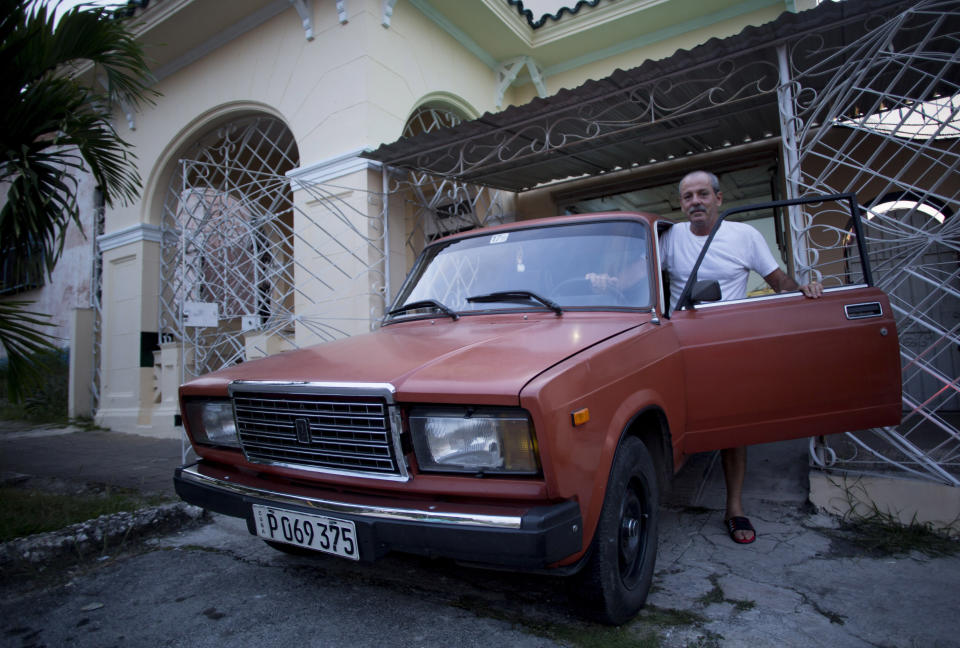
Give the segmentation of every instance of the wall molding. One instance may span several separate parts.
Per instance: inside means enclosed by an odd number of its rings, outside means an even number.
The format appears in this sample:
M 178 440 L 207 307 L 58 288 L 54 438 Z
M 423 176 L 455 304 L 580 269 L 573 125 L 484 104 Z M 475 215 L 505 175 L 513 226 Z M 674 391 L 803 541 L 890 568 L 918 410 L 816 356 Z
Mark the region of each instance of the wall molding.
M 337 179 L 349 174 L 370 169 L 378 169 L 382 166 L 380 162 L 360 157 L 361 153 L 370 149 L 357 149 L 305 166 L 300 167 L 287 172 L 286 176 L 294 183 L 294 189 L 299 189 Z
M 127 245 L 144 241 L 157 243 L 161 242 L 162 238 L 161 228 L 155 225 L 142 223 L 136 225 L 130 226 L 117 231 L 101 235 L 97 237 L 97 242 L 100 252 L 109 251 Z

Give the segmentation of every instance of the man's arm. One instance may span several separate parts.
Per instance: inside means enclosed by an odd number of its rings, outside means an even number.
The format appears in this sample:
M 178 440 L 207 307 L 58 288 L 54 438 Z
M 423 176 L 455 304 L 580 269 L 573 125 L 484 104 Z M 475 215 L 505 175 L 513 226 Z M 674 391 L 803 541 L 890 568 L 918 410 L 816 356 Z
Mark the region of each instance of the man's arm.
M 792 278 L 785 273 L 778 268 L 764 277 L 765 280 L 776 293 L 800 290 L 807 298 L 819 298 L 823 293 L 823 286 L 818 282 L 814 282 L 801 286 Z
M 604 273 L 588 273 L 584 276 L 591 284 L 592 288 L 599 291 L 614 290 L 626 290 L 635 286 L 643 280 L 645 280 L 648 274 L 646 257 L 637 260 L 624 269 L 619 276 L 614 276 Z

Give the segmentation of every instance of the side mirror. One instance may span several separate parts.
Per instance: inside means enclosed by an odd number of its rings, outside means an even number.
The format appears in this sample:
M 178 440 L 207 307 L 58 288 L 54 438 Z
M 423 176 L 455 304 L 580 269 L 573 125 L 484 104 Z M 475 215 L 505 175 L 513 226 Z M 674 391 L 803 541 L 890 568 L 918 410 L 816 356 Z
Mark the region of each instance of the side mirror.
M 693 285 L 690 298 L 693 303 L 719 301 L 723 298 L 719 284 L 716 280 L 699 280 Z

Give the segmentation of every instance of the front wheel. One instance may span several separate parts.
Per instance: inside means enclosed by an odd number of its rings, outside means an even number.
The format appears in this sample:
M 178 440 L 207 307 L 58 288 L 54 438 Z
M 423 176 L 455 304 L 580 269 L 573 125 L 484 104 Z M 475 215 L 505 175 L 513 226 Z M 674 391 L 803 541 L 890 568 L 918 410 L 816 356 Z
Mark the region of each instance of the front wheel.
M 633 617 L 643 605 L 651 585 L 657 550 L 658 488 L 653 462 L 643 442 L 633 436 L 623 439 L 617 450 L 610 476 L 599 521 L 590 548 L 590 557 L 577 577 L 578 595 L 590 616 L 603 623 L 619 625 Z

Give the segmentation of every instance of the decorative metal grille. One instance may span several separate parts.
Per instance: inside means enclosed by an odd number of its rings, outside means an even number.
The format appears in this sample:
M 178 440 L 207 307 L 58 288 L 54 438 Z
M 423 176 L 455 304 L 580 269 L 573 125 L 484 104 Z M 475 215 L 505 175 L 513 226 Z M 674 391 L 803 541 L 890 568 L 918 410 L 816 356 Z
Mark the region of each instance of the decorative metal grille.
M 501 191 L 486 188 L 416 171 L 410 171 L 403 174 L 394 174 L 390 188 L 408 207 L 406 246 L 408 253 L 408 267 L 426 244 L 439 237 L 453 233 L 504 222 L 510 219 L 504 208 Z M 408 121 L 403 133 L 405 138 L 457 125 L 463 121 L 463 117 L 451 110 L 436 107 L 424 106 L 415 111 Z
M 238 433 L 244 452 L 249 460 L 256 463 L 277 464 L 356 472 L 363 472 L 400 475 L 399 463 L 395 455 L 393 437 L 386 403 L 382 398 L 333 396 L 321 394 L 301 395 L 269 393 L 265 394 L 243 392 L 234 395 Z M 305 432 L 297 431 L 298 419 Z
M 782 94 L 790 98 L 783 127 L 784 140 L 795 138 L 798 154 L 786 169 L 793 193 L 798 196 L 847 191 L 856 193 L 866 209 L 864 235 L 877 285 L 889 294 L 898 325 L 902 355 L 904 418 L 900 426 L 852 434 L 812 449 L 815 462 L 867 473 L 888 471 L 892 466 L 920 477 L 960 486 L 960 244 L 960 180 L 960 35 L 955 28 L 960 6 L 955 1 L 927 0 L 870 29 L 863 37 L 843 47 L 830 48 L 813 36 L 792 44 L 788 52 L 792 82 L 781 87 Z M 841 220 L 815 231 L 808 213 L 795 213 L 791 217 L 799 273 L 820 277 L 827 263 L 817 239 L 832 236 L 835 242 L 850 242 L 852 234 Z
M 362 189 L 331 184 L 297 182 L 311 206 L 309 210 L 294 204 L 293 189 L 285 173 L 299 165 L 297 147 L 289 130 L 276 119 L 255 116 L 231 123 L 206 135 L 179 160 L 165 200 L 162 223 L 162 280 L 159 323 L 162 341 L 182 343 L 184 379 L 248 360 L 251 339 L 264 340 L 264 348 L 255 347 L 256 356 L 298 346 L 295 326 L 304 328 L 312 340 L 333 340 L 376 325 L 389 297 L 386 289 L 384 241 L 389 200 L 406 205 L 407 268 L 426 243 L 441 235 L 504 220 L 498 192 L 422 175 L 399 176 L 394 172 L 389 194 L 368 191 L 361 204 L 380 203 L 381 212 L 371 217 L 346 197 Z M 454 113 L 433 109 L 420 109 L 408 123 L 408 132 L 426 132 L 460 120 Z M 333 314 L 345 311 L 338 306 L 358 296 L 370 305 L 361 319 Z
M 292 192 L 283 174 L 298 164 L 297 148 L 284 124 L 268 118 L 252 118 L 226 125 L 200 141 L 179 163 L 168 189 L 162 223 L 162 283 L 160 307 L 160 330 L 164 341 L 183 341 L 186 373 L 193 376 L 245 360 L 245 330 L 262 329 L 285 336 L 292 336 L 292 302 L 293 266 L 290 253 L 293 233 Z M 213 304 L 206 326 L 191 325 L 189 309 L 191 304 Z
M 300 164 L 296 144 L 286 125 L 269 117 L 253 117 L 230 123 L 201 139 L 180 161 L 169 186 L 162 219 L 162 284 L 160 304 L 160 329 L 163 341 L 180 341 L 183 348 L 184 379 L 245 361 L 251 349 L 258 356 L 297 347 L 295 327 L 302 327 L 313 341 L 342 338 L 359 325 L 366 327 L 383 308 L 382 279 L 383 254 L 381 216 L 371 219 L 342 197 L 343 188 L 317 185 L 302 187 L 319 209 L 305 210 L 294 205 L 293 190 L 286 173 Z M 330 313 L 331 305 L 345 298 L 339 286 L 345 281 L 362 285 L 371 298 L 370 315 L 360 323 Z

